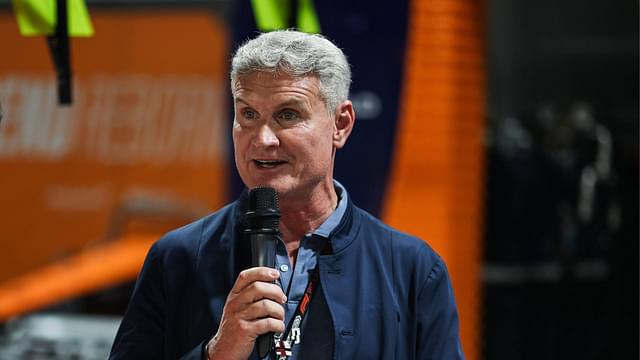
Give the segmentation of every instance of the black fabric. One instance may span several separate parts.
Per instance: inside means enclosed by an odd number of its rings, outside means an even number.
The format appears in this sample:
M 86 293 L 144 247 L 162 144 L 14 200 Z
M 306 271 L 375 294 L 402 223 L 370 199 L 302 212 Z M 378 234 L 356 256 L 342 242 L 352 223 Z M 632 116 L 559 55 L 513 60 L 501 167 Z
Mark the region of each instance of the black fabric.
M 320 281 L 311 300 L 302 333 L 302 337 L 299 352 L 295 354 L 297 359 L 314 360 L 324 360 L 333 359 L 334 337 L 333 323 L 322 286 Z

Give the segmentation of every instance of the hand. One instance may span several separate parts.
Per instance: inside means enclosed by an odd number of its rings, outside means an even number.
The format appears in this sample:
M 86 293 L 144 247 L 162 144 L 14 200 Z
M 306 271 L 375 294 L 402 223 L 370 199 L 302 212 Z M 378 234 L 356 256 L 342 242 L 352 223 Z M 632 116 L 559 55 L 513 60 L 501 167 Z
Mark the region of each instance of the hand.
M 216 360 L 225 359 L 247 359 L 253 350 L 255 342 L 258 336 L 269 332 L 281 332 L 285 331 L 284 318 L 284 309 L 282 305 L 286 302 L 286 297 L 279 286 L 271 283 L 281 275 L 277 270 L 264 267 L 254 267 L 240 273 L 226 300 L 220 325 L 216 334 L 208 343 L 208 359 Z

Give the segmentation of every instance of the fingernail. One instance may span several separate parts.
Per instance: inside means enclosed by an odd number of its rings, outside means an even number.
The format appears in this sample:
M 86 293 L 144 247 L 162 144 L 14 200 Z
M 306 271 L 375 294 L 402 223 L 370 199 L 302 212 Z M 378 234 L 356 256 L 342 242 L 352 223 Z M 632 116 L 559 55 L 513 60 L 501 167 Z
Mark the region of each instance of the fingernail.
M 279 277 L 279 272 L 275 270 L 270 270 L 270 276 L 275 277 Z

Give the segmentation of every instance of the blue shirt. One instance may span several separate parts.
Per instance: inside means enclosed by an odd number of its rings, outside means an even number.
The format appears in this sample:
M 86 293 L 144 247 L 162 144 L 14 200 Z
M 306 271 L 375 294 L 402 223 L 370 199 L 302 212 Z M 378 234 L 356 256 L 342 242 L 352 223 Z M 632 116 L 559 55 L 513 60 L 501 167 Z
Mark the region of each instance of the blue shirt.
M 305 235 L 301 241 L 296 260 L 295 268 L 290 263 L 288 255 L 284 242 L 281 240 L 277 243 L 276 254 L 276 266 L 280 273 L 280 284 L 287 298 L 285 306 L 285 327 L 288 327 L 297 307 L 303 296 L 307 286 L 311 272 L 317 265 L 317 259 L 331 233 L 341 221 L 345 213 L 348 202 L 348 196 L 346 190 L 341 184 L 334 180 L 335 189 L 338 196 L 338 205 L 332 214 L 312 233 Z M 314 328 L 305 326 L 307 316 L 302 327 L 304 330 L 302 336 L 313 336 Z M 325 305 L 313 308 L 316 311 L 326 311 L 326 316 L 330 316 Z M 292 360 L 296 358 L 296 350 L 300 347 L 294 344 Z M 313 297 L 324 295 L 316 291 Z

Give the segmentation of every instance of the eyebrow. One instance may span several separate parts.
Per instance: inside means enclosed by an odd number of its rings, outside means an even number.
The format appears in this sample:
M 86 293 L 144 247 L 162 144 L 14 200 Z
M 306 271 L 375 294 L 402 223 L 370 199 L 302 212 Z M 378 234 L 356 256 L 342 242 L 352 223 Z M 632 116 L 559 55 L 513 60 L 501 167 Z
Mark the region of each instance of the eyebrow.
M 277 105 L 277 108 L 283 108 L 291 106 L 298 107 L 305 109 L 308 109 L 308 104 L 304 100 L 298 99 L 292 99 L 284 101 L 284 102 Z M 240 97 L 236 97 L 235 102 L 240 102 L 250 107 L 253 107 L 249 102 L 245 100 Z
M 245 104 L 246 105 L 251 107 L 251 106 L 248 102 L 243 99 L 239 97 L 237 97 L 236 99 L 235 97 L 235 102 L 241 102 Z
M 291 106 L 302 107 L 306 109 L 307 108 L 307 104 L 305 101 L 297 99 L 290 99 L 292 100 L 288 100 L 280 104 L 278 104 L 278 108 L 281 108 Z

